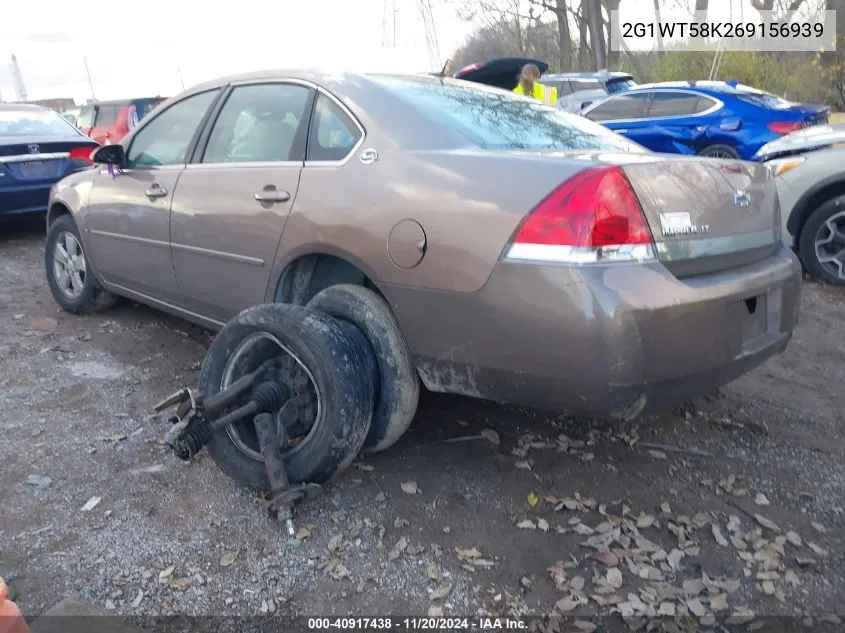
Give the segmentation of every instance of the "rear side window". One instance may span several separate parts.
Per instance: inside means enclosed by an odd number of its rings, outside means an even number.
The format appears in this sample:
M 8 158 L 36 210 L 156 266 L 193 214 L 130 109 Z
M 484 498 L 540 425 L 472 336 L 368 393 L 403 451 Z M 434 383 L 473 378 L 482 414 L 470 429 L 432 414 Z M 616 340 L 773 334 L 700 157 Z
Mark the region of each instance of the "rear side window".
M 606 84 L 606 88 L 609 93 L 614 93 L 624 91 L 632 88 L 637 85 L 632 79 L 626 78 L 617 79 L 609 80 Z
M 94 111 L 93 106 L 84 106 L 81 110 L 79 115 L 77 119 L 77 126 L 81 129 L 86 129 L 92 127 L 93 123 L 94 115 Z
M 330 98 L 321 92 L 317 98 L 307 149 L 306 160 L 311 161 L 339 161 L 344 159 L 352 150 L 362 135 L 361 131 L 351 118 Z
M 394 77 L 382 77 L 377 80 L 386 87 L 400 100 L 419 111 L 432 122 L 458 132 L 473 144 L 486 149 L 509 149 L 558 151 L 570 149 L 643 152 L 642 148 L 605 128 L 576 115 L 569 114 L 561 110 L 499 90 L 460 85 L 456 83 Z
M 640 119 L 646 117 L 646 109 L 650 93 L 642 92 L 635 94 L 625 94 L 609 98 L 608 100 L 596 106 L 595 108 L 584 114 L 589 120 L 596 121 L 631 120 Z
M 95 122 L 94 124 L 96 127 L 110 125 L 114 125 L 117 121 L 121 106 L 114 104 L 104 104 L 95 109 Z
M 659 117 L 678 117 L 689 116 L 695 113 L 699 99 L 698 95 L 692 93 L 676 92 L 666 92 L 653 92 L 648 114 L 648 118 Z
M 589 90 L 603 90 L 601 84 L 597 81 L 572 80 L 571 83 L 573 92 Z

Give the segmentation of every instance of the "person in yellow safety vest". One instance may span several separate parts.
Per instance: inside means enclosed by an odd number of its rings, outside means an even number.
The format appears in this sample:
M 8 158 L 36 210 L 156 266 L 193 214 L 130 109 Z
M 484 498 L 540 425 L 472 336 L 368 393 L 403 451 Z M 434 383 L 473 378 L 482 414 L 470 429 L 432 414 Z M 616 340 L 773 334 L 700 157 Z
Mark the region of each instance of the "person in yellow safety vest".
M 522 69 L 519 78 L 519 82 L 513 92 L 517 94 L 531 96 L 540 101 L 548 105 L 555 105 L 557 101 L 557 92 L 556 88 L 544 85 L 539 83 L 540 73 L 539 68 L 534 64 L 526 64 Z

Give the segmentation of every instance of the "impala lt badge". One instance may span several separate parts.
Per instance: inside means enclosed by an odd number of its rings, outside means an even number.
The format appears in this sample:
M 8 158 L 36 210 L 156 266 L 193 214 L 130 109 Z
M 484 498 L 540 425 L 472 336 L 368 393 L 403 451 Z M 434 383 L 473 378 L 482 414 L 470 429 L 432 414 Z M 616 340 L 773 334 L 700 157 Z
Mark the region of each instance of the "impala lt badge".
M 700 234 L 710 232 L 710 224 L 696 225 L 692 224 L 689 212 L 670 212 L 660 214 L 660 221 L 661 231 L 663 236 L 676 236 Z
M 749 206 L 751 201 L 751 196 L 747 191 L 743 190 L 736 190 L 733 195 L 733 200 L 735 205 L 739 207 L 744 208 Z

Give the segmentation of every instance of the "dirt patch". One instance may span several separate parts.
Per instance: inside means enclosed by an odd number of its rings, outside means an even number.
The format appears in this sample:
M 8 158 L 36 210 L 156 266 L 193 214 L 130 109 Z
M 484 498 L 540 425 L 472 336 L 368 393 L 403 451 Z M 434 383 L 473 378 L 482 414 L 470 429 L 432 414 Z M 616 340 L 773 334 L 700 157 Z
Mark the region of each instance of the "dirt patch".
M 224 476 L 206 455 L 183 465 L 159 443 L 164 428 L 145 420 L 154 401 L 196 378 L 209 338 L 207 332 L 127 302 L 101 316 L 79 318 L 56 310 L 43 278 L 43 238 L 37 229 L 0 238 L 0 358 L 0 397 L 4 441 L 0 443 L 3 485 L 0 491 L 0 575 L 10 576 L 24 612 L 36 615 L 71 592 L 120 614 L 245 614 L 516 613 L 594 613 L 612 608 L 638 613 L 694 613 L 818 614 L 841 612 L 845 600 L 843 386 L 845 379 L 845 303 L 842 290 L 806 284 L 799 330 L 786 353 L 707 399 L 675 412 L 624 425 L 584 421 L 454 398 L 425 395 L 414 425 L 395 448 L 358 463 L 298 515 L 299 539 L 288 539 L 281 527 L 265 518 L 252 495 Z

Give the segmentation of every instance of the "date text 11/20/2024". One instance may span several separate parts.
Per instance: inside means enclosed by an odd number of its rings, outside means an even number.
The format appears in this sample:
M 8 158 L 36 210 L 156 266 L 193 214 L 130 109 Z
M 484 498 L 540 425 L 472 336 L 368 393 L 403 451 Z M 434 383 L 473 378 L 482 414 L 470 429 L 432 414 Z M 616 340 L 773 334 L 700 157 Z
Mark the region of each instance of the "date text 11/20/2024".
M 405 617 L 387 616 L 385 617 L 373 617 L 307 618 L 307 629 L 315 631 L 327 630 L 380 631 L 394 630 L 401 631 L 450 631 L 473 630 L 528 630 L 528 623 L 524 620 L 513 618 L 491 617 Z

